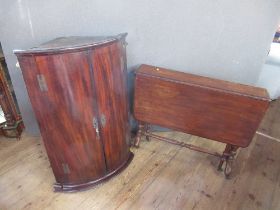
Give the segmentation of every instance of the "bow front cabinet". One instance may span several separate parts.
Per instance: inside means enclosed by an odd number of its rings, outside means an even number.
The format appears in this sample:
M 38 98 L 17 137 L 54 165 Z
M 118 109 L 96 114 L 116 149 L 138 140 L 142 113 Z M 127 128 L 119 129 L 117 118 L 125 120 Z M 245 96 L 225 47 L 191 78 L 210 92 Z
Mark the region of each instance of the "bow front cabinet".
M 28 50 L 15 50 L 25 82 L 33 109 L 35 113 L 43 140 L 50 162 L 56 181 L 53 188 L 57 191 L 75 191 L 83 189 L 105 180 L 118 173 L 128 165 L 134 156 L 129 149 L 130 144 L 129 111 L 127 94 L 125 41 L 126 33 L 110 37 L 62 37 Z

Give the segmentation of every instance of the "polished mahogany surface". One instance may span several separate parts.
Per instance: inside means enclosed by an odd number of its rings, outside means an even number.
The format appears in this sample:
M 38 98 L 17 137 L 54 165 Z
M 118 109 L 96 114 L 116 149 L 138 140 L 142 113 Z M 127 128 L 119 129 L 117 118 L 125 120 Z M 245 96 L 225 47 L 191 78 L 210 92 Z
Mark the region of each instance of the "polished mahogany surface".
M 98 103 L 99 112 L 102 113 L 102 118 L 107 120 L 102 122 L 101 123 L 101 135 L 103 140 L 107 166 L 109 171 L 116 169 L 120 164 L 126 160 L 130 149 L 128 147 L 130 140 L 128 113 L 128 102 L 126 92 L 126 73 L 124 68 L 125 60 L 122 43 L 118 42 L 113 44 L 112 44 L 105 48 L 99 48 L 92 52 L 90 56 L 94 64 L 93 68 L 102 70 L 95 72 L 95 84 L 98 89 L 96 96 Z M 119 110 L 121 108 L 126 111 Z
M 59 191 L 73 191 L 82 189 L 105 179 L 123 169 L 132 158 L 132 154 L 129 149 L 129 134 L 126 80 L 126 66 L 121 64 L 125 61 L 125 35 L 112 37 L 97 38 L 72 37 L 54 40 L 42 46 L 25 51 L 16 51 L 31 102 L 40 128 L 41 133 L 56 180 L 55 189 Z
M 142 65 L 136 73 L 134 103 L 134 115 L 137 120 L 141 122 L 158 125 L 180 131 L 241 147 L 247 147 L 251 141 L 260 122 L 269 104 L 269 98 L 265 89 L 253 87 L 225 81 L 184 73 L 146 65 Z

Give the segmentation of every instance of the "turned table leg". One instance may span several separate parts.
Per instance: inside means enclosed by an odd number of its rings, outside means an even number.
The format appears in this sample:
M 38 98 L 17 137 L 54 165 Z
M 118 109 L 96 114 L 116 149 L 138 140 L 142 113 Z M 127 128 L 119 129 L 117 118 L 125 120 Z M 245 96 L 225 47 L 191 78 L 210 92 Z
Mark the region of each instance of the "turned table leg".
M 138 148 L 140 143 L 141 137 L 142 136 L 144 131 L 145 125 L 141 123 L 139 123 L 138 129 L 135 142 L 134 146 Z
M 141 138 L 144 134 L 145 136 L 147 141 L 150 141 L 150 138 L 148 134 L 149 134 L 150 130 L 150 125 L 148 124 L 139 123 L 138 129 L 135 142 L 134 146 L 138 148 L 140 144 Z
M 230 175 L 232 170 L 232 161 L 233 161 L 237 151 L 238 147 L 230 144 L 227 144 L 223 153 L 222 158 L 221 156 L 220 162 L 218 166 L 218 170 L 222 170 L 222 168 L 225 162 L 225 164 L 224 173 L 226 178 L 229 178 Z
M 146 133 L 145 137 L 146 135 L 146 140 L 149 141 L 150 141 L 150 138 L 148 134 L 149 134 L 151 126 L 148 124 L 146 124 L 145 127 L 145 135 Z

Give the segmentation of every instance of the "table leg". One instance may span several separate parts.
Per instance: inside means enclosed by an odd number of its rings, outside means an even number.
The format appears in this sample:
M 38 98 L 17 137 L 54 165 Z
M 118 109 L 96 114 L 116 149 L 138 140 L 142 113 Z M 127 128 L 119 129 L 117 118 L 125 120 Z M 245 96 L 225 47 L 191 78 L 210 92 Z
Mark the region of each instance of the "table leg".
M 150 139 L 149 135 L 148 135 L 150 131 L 151 125 L 147 124 L 145 126 L 145 135 L 146 133 L 145 137 L 146 135 L 146 140 L 149 141 L 150 141 Z
M 222 170 L 223 164 L 225 163 L 224 173 L 226 178 L 229 178 L 230 175 L 232 170 L 232 163 L 236 154 L 238 147 L 230 144 L 227 144 L 223 153 L 222 158 L 221 156 L 220 162 L 218 166 L 218 170 Z
M 139 123 L 138 129 L 135 142 L 134 146 L 138 148 L 139 148 L 140 143 L 141 139 L 141 135 L 142 136 L 144 132 L 145 126 L 143 123 Z

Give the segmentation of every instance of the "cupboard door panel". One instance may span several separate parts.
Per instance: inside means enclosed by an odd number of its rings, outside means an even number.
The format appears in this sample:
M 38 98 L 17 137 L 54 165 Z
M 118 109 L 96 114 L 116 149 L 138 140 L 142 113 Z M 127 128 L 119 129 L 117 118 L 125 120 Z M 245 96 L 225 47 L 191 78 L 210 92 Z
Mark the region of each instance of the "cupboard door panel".
M 104 175 L 106 172 L 106 168 L 102 144 L 93 127 L 93 120 L 97 118 L 94 103 L 90 70 L 86 52 L 71 53 L 48 55 L 44 55 L 24 58 L 26 63 L 23 70 L 26 84 L 28 84 L 28 90 L 32 105 L 38 121 L 41 132 L 57 182 L 62 183 L 73 184 L 84 183 Z
M 125 55 L 122 42 L 118 42 L 107 46 L 106 48 L 98 48 L 94 50 L 91 55 L 93 66 L 94 78 L 99 114 L 99 121 L 106 159 L 107 169 L 108 171 L 112 171 L 116 169 L 129 158 L 129 140 L 128 105 L 126 83 L 126 71 L 123 60 Z

